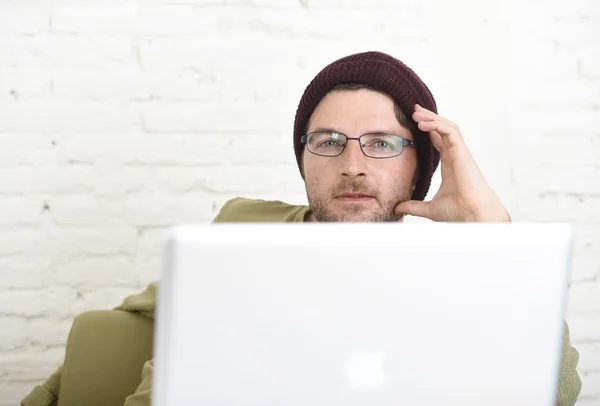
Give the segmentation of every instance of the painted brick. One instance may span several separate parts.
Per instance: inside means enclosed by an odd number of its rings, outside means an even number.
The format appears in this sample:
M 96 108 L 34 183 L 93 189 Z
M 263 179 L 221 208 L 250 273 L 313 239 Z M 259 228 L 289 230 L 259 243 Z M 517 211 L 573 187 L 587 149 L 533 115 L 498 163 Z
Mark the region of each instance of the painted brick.
M 59 365 L 55 360 L 64 357 L 64 347 L 32 347 L 34 348 L 18 351 L 11 351 L 0 354 L 0 363 L 9 373 L 5 374 L 5 377 L 10 377 L 11 380 L 17 382 L 25 380 L 37 381 L 41 381 L 56 369 Z
M 129 287 L 114 287 L 102 289 L 96 289 L 83 292 L 82 295 L 81 311 L 111 309 L 121 304 L 123 299 L 131 295 L 139 293 L 144 289 L 140 287 L 136 287 L 134 283 L 131 283 Z
M 55 259 L 47 272 L 52 280 L 52 284 L 78 289 L 83 287 L 87 290 L 102 289 L 118 286 L 125 288 L 131 286 L 131 279 L 129 276 L 132 272 L 133 265 L 131 256 L 127 255 L 114 255 L 110 256 L 85 256 L 61 258 Z
M 41 72 L 33 67 L 29 68 L 20 68 L 7 66 L 2 68 L 2 74 L 0 77 L 0 101 L 8 102 L 12 102 L 39 97 L 46 97 L 50 94 L 52 78 L 50 72 L 46 71 Z
M 558 46 L 570 47 L 572 48 L 591 45 L 595 43 L 595 36 L 597 33 L 597 19 L 580 19 L 576 22 L 560 20 L 555 22 L 553 26 L 552 38 L 554 38 Z
M 97 165 L 87 171 L 91 184 L 99 187 L 104 183 L 103 178 L 117 171 L 124 177 L 131 180 L 131 188 L 137 184 L 140 191 L 152 180 L 143 177 L 154 167 L 175 167 L 183 169 L 188 166 L 190 171 L 202 172 L 204 166 L 220 166 L 224 164 L 245 165 L 296 165 L 291 134 L 286 131 L 249 133 L 245 132 L 194 134 L 155 134 L 143 136 L 114 136 L 102 134 L 85 136 L 71 137 L 61 141 L 57 147 L 57 160 L 62 165 Z
M 0 197 L 0 224 L 7 225 L 38 224 L 43 210 L 43 205 L 38 201 L 32 199 L 28 199 L 20 197 Z
M 225 18 L 225 14 L 219 9 L 195 8 L 183 7 L 179 4 L 175 5 L 157 5 L 139 4 L 130 1 L 119 5 L 108 5 L 91 10 L 84 5 L 77 7 L 67 6 L 55 9 L 52 14 L 53 30 L 59 32 L 83 34 L 122 35 L 147 35 L 151 36 L 162 35 L 206 35 L 231 23 Z
M 574 78 L 572 74 L 550 82 L 545 81 L 540 78 L 532 80 L 539 82 L 536 87 L 536 92 L 523 92 L 523 97 L 520 102 L 528 106 L 526 107 L 542 112 L 549 107 L 568 108 L 574 104 L 582 107 L 597 105 L 600 94 L 600 82 L 590 80 L 584 77 Z M 576 101 L 571 100 L 573 93 L 578 95 Z M 579 60 L 583 64 L 583 59 L 577 59 L 572 55 L 568 56 L 575 60 Z M 595 130 L 590 128 L 588 130 Z
M 352 0 L 346 2 L 342 5 L 334 0 L 306 0 L 304 3 L 308 9 L 314 9 L 322 8 L 335 9 L 342 9 L 359 10 L 375 8 L 379 10 L 395 9 L 400 8 L 418 7 L 421 3 L 416 1 L 407 1 L 400 3 L 393 0 L 377 0 L 372 3 L 367 4 L 359 0 Z
M 7 377 L 6 380 L 0 379 L 0 392 L 3 396 L 3 399 L 0 399 L 0 406 L 13 406 L 17 400 L 20 400 L 28 394 L 34 386 L 38 384 L 38 380 L 32 379 L 17 382 Z
M 7 317 L 5 316 L 0 318 L 0 322 L 3 327 L 3 333 L 0 339 L 0 351 L 4 352 L 13 351 L 21 351 L 25 349 L 42 345 L 49 347 L 59 347 L 64 346 L 67 336 L 72 324 L 72 319 L 42 318 L 28 319 L 12 316 Z
M 165 37 L 147 38 L 139 43 L 140 62 L 145 72 L 166 71 L 172 72 L 192 68 L 217 76 L 222 69 L 230 70 L 242 66 L 253 75 L 261 75 L 260 70 L 255 68 L 272 66 L 290 69 L 294 69 L 295 65 L 302 61 L 302 57 L 308 50 L 294 46 L 303 43 L 307 46 L 317 44 L 317 40 L 300 41 L 296 38 L 277 37 L 264 32 L 248 31 L 244 33 L 228 32 L 226 28 L 218 40 L 207 36 L 196 37 Z M 259 48 L 251 46 L 258 41 L 264 42 Z M 177 57 L 186 54 L 185 58 Z M 232 38 L 238 42 L 232 43 Z
M 585 255 L 578 255 L 574 256 L 572 265 L 571 278 L 571 282 L 595 281 L 600 274 L 600 254 L 596 253 Z
M 216 209 L 212 199 L 205 196 L 195 194 L 174 198 L 159 198 L 149 195 L 134 195 L 123 201 L 105 201 L 97 197 L 85 196 L 65 196 L 57 197 L 52 200 L 52 217 L 57 224 L 62 225 L 96 226 L 112 224 L 116 226 L 155 227 L 166 226 L 183 221 L 203 221 L 212 217 Z
M 594 342 L 589 343 L 583 343 L 578 346 L 578 351 L 580 355 L 578 366 L 578 370 L 588 372 L 600 372 L 600 343 Z
M 571 340 L 576 347 L 581 343 L 595 341 L 600 334 L 600 314 L 586 314 L 571 312 L 568 315 L 568 323 L 570 331 Z
M 0 144 L 2 147 L 0 150 L 0 167 L 29 166 L 36 167 L 51 166 L 56 163 L 56 152 L 50 136 L 34 134 L 23 135 L 19 136 L 13 133 L 7 134 L 0 134 Z
M 596 49 L 587 49 L 579 55 L 580 69 L 580 75 L 588 79 L 600 79 L 600 52 Z M 600 23 L 600 18 L 599 18 L 596 23 Z
M 147 168 L 104 165 L 94 166 L 95 169 L 89 176 L 87 180 L 92 187 L 93 195 L 110 199 L 120 199 L 125 195 L 129 195 L 153 191 L 153 172 Z
M 151 260 L 146 262 L 138 262 L 134 265 L 133 270 L 133 280 L 136 280 L 134 285 L 138 291 L 142 291 L 149 284 L 152 282 L 160 281 L 163 271 L 163 260 L 155 258 Z
M 573 223 L 574 225 L 597 224 L 600 220 L 600 214 L 597 209 L 600 198 L 594 195 L 588 195 L 585 193 L 577 193 L 571 191 L 576 190 L 582 191 L 587 189 L 578 189 L 573 185 L 568 185 L 568 179 L 564 179 L 562 184 L 556 183 L 556 185 L 552 184 L 552 188 L 545 193 L 541 193 L 536 196 L 531 195 L 527 202 L 523 203 L 524 207 L 519 210 L 519 216 L 521 221 L 541 221 L 564 222 Z M 530 190 L 545 190 L 537 182 Z M 558 170 L 551 172 L 559 174 L 557 176 L 569 176 Z M 565 192 L 559 185 L 565 186 L 569 191 Z M 545 180 L 546 184 L 550 187 L 551 181 Z M 560 189 L 560 194 L 555 191 Z
M 56 287 L 50 287 L 46 289 L 24 290 L 9 290 L 4 292 L 0 298 L 0 315 L 31 317 L 59 317 L 64 315 L 66 309 L 73 310 L 77 299 L 76 291 L 72 288 Z
M 586 373 L 579 374 L 582 382 L 582 388 L 580 394 L 580 398 L 584 398 L 595 399 L 600 396 L 600 372 L 592 372 Z M 577 404 L 579 405 L 579 401 Z
M 44 10 L 37 9 L 32 7 L 22 8 L 13 7 L 11 3 L 0 4 L 0 34 L 43 34 L 49 32 L 49 14 Z
M 570 110 L 565 110 L 564 108 L 548 107 L 542 107 L 534 110 L 530 108 L 528 118 L 534 120 L 539 119 L 540 121 L 535 124 L 539 128 L 546 134 L 574 134 L 589 133 L 600 124 L 600 116 L 597 112 L 594 104 L 584 105 L 583 106 L 576 104 L 576 109 Z
M 147 199 L 137 199 L 128 201 L 123 209 L 125 217 L 130 223 L 141 226 L 167 226 L 174 221 L 175 213 L 172 207 L 173 203 L 172 199 L 156 199 L 151 198 Z M 202 211 L 200 203 L 198 203 L 198 210 Z
M 478 163 L 517 221 L 565 221 L 576 226 L 567 316 L 574 344 L 581 356 L 579 371 L 585 384 L 578 406 L 600 406 L 598 390 L 600 325 L 599 274 L 600 243 L 599 134 L 600 78 L 596 38 L 600 37 L 600 9 L 597 0 L 501 2 L 459 2 L 292 0 L 81 0 L 13 0 L 0 3 L 0 277 L 0 325 L 9 332 L 0 336 L 0 404 L 16 404 L 33 386 L 42 382 L 60 363 L 72 317 L 86 309 L 110 309 L 160 276 L 163 232 L 175 223 L 211 221 L 225 202 L 236 196 L 306 204 L 305 190 L 293 156 L 291 134 L 296 106 L 308 82 L 327 63 L 346 54 L 373 49 L 389 52 L 408 63 L 429 85 L 443 114 L 460 125 Z M 428 197 L 432 197 L 441 182 L 437 171 Z M 410 218 L 406 222 L 429 223 L 424 219 Z
M 582 225 L 575 227 L 575 253 L 579 255 L 596 254 L 600 253 L 600 229 L 597 225 L 593 224 L 587 225 Z
M 553 5 L 555 12 L 557 21 L 562 21 L 569 22 L 573 24 L 578 24 L 581 20 L 586 21 L 600 19 L 600 9 L 598 9 L 597 4 L 594 0 L 578 0 L 574 3 L 569 4 L 567 3 L 557 3 Z M 539 4 L 544 4 L 543 0 L 538 0 Z
M 538 184 L 539 190 L 549 192 L 562 193 L 583 196 L 587 194 L 596 196 L 600 195 L 600 182 L 590 182 L 590 179 L 600 179 L 600 167 L 593 165 L 561 165 L 556 163 L 551 165 L 541 164 L 540 169 L 542 176 Z
M 102 134 L 96 135 L 73 137 L 61 143 L 58 150 L 58 162 L 69 164 L 104 164 L 111 164 L 107 167 L 114 167 L 119 164 L 131 166 L 139 165 L 148 167 L 157 166 L 194 166 L 217 165 L 223 162 L 223 153 L 235 149 L 230 147 L 233 137 L 227 135 L 191 134 L 158 134 L 150 136 L 135 136 Z M 242 138 L 240 135 L 234 138 Z
M 91 195 L 63 195 L 54 197 L 50 202 L 52 219 L 59 225 L 99 226 L 113 221 L 115 215 L 112 207 L 107 207 L 107 204 L 103 204 L 100 200 Z
M 67 73 L 63 74 L 55 74 L 52 79 L 53 93 L 56 97 L 62 100 L 88 101 L 109 100 L 125 101 L 148 100 L 151 98 L 152 92 L 151 84 L 159 78 L 149 77 L 141 72 L 135 67 L 131 67 L 126 69 L 120 70 L 111 75 L 107 75 L 103 72 L 93 72 L 83 71 L 81 74 L 75 75 Z
M 233 102 L 226 105 L 218 102 L 211 102 L 204 104 L 176 103 L 154 103 L 145 105 L 143 109 L 143 115 L 146 130 L 151 133 L 160 132 L 165 133 L 202 132 L 206 133 L 228 131 L 226 132 L 246 131 L 250 128 L 260 129 L 267 132 L 280 130 L 284 128 L 291 128 L 293 124 L 294 112 L 284 108 L 280 105 L 268 105 L 257 102 Z M 220 114 L 221 111 L 226 111 L 231 120 L 224 120 Z M 269 112 L 269 119 L 265 121 L 265 112 Z
M 588 315 L 591 314 L 596 314 L 600 312 L 600 301 L 596 300 L 600 292 L 600 280 L 594 280 L 587 283 L 575 284 L 570 287 L 569 296 L 568 308 L 571 313 L 575 312 Z M 600 357 L 598 361 L 600 364 Z
M 78 167 L 56 168 L 35 167 L 27 166 L 14 166 L 16 167 L 4 168 L 0 167 L 0 194 L 25 194 L 32 193 L 36 194 L 45 193 L 82 193 L 89 192 L 92 188 L 90 181 L 91 168 L 82 166 Z
M 539 161 L 548 165 L 560 164 L 567 165 L 583 165 L 592 166 L 600 162 L 600 134 L 587 133 L 579 134 L 571 134 L 557 133 L 555 134 L 549 134 L 543 137 L 538 144 Z M 597 98 L 600 94 L 599 92 Z
M 301 179 L 298 169 L 296 165 L 259 166 L 251 165 L 237 166 L 207 167 L 199 171 L 192 172 L 185 169 L 163 167 L 157 172 L 161 182 L 168 188 L 177 193 L 200 192 L 220 194 L 243 194 L 257 192 L 263 192 L 267 193 L 276 191 L 285 192 L 299 190 Z
M 64 102 L 55 102 L 50 104 L 40 101 L 32 101 L 20 103 L 10 103 L 3 106 L 3 117 L 0 117 L 0 132 L 71 133 L 112 131 L 117 132 L 134 131 L 140 127 L 139 113 L 136 107 L 130 104 L 117 105 L 113 104 L 108 105 L 91 102 L 86 103 Z
M 128 66 L 137 64 L 135 48 L 132 40 L 123 40 L 122 38 L 69 35 L 45 35 L 23 36 L 7 36 L 0 36 L 0 45 L 4 51 L 0 55 L 0 62 L 2 66 L 31 68 L 35 66 L 39 69 L 47 69 L 76 72 L 80 69 L 95 71 L 109 71 L 120 70 Z
M 12 256 L 24 253 L 31 247 L 33 242 L 40 236 L 38 231 L 29 227 L 22 227 L 5 227 L 0 234 L 0 256 Z
M 45 233 L 40 234 L 33 249 L 41 255 L 55 255 L 59 256 L 66 255 L 72 256 L 85 255 L 93 256 L 112 255 L 126 255 L 131 254 L 135 251 L 137 242 L 137 232 L 133 227 L 121 226 L 116 226 L 112 227 L 107 225 L 106 227 L 73 228 L 63 227 L 50 229 Z
M 5 291 L 9 289 L 41 289 L 55 283 L 51 269 L 52 259 L 47 256 L 31 255 L 26 255 L 27 243 L 36 235 L 30 235 L 26 243 L 22 238 L 14 238 L 18 236 L 12 231 L 7 233 L 7 239 L 14 239 L 20 245 L 17 250 L 20 254 L 2 255 L 0 248 L 0 269 L 2 273 L 0 280 L 0 290 Z M 7 241 L 0 238 L 0 247 Z
M 207 9 L 216 8 L 228 10 L 234 10 L 238 8 L 245 8 L 251 10 L 254 8 L 296 8 L 303 3 L 296 0 L 146 0 L 145 4 L 171 5 L 182 6 L 192 8 Z

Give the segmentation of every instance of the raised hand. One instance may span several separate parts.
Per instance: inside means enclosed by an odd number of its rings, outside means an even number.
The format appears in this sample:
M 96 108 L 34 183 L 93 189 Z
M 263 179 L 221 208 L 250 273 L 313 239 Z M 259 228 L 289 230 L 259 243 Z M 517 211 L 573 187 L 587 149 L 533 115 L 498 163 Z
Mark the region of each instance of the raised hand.
M 413 118 L 418 124 L 419 129 L 428 133 L 434 146 L 440 153 L 442 183 L 440 188 L 431 201 L 407 201 L 397 205 L 395 211 L 400 214 L 407 214 L 422 217 L 441 222 L 456 221 L 479 222 L 505 222 L 510 221 L 510 215 L 500 201 L 498 197 L 485 180 L 479 168 L 465 144 L 460 130 L 456 124 L 416 104 Z

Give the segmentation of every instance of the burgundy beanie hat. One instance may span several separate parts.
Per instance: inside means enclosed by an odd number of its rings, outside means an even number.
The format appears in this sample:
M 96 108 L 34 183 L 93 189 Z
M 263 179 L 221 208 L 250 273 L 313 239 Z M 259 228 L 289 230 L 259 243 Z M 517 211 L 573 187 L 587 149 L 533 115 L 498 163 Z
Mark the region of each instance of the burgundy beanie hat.
M 333 62 L 320 71 L 306 88 L 297 108 L 294 125 L 294 148 L 297 161 L 300 169 L 304 146 L 301 141 L 302 136 L 311 115 L 323 97 L 337 84 L 351 82 L 364 84 L 391 96 L 405 114 L 408 120 L 412 120 L 415 104 L 419 104 L 423 107 L 437 113 L 437 107 L 434 99 L 428 88 L 414 72 L 402 62 L 392 56 L 379 52 L 370 51 L 347 56 Z M 432 144 L 428 135 L 418 130 L 415 138 L 420 174 L 412 196 L 412 200 L 424 200 L 430 187 L 432 177 L 439 162 L 439 153 Z

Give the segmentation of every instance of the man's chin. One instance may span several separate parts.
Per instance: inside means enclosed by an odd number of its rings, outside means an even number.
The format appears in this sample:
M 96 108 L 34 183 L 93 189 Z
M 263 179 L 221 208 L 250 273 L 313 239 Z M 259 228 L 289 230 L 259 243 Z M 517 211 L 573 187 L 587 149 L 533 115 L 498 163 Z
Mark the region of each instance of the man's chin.
M 380 215 L 363 215 L 361 216 L 345 216 L 340 219 L 340 223 L 341 222 L 359 223 L 364 222 L 392 222 L 397 220 L 388 217 L 384 217 Z
M 400 217 L 393 214 L 389 214 L 379 211 L 375 212 L 369 211 L 351 211 L 353 212 L 345 211 L 328 211 L 325 213 L 314 213 L 317 221 L 332 222 L 350 222 L 354 223 L 365 222 L 392 222 L 399 221 Z
M 375 222 L 377 221 L 371 218 L 366 218 L 362 217 L 364 218 L 344 218 L 340 220 L 340 222 L 349 223 L 360 223 Z

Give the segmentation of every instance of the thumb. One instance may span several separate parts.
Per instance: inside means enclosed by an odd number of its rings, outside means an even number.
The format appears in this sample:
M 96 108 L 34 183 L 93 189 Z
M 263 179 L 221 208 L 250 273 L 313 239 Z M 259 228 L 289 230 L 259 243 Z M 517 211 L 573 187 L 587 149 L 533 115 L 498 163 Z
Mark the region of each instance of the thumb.
M 406 214 L 414 216 L 421 217 L 430 218 L 430 211 L 429 202 L 420 201 L 416 200 L 410 200 L 408 201 L 402 202 L 397 205 L 394 210 L 396 214 Z

